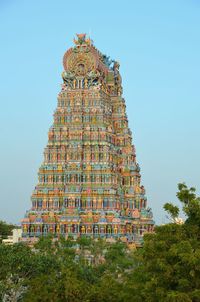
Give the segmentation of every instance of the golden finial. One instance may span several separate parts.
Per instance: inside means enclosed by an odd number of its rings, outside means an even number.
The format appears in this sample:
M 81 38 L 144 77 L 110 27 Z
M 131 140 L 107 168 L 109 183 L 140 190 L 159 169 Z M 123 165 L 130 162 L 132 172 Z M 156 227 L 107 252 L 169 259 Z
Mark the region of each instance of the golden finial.
M 78 39 L 74 39 L 74 43 L 77 45 L 88 44 L 86 45 L 91 45 L 91 40 L 90 38 L 86 38 L 86 33 L 81 33 L 83 34 L 76 34 L 76 35 Z

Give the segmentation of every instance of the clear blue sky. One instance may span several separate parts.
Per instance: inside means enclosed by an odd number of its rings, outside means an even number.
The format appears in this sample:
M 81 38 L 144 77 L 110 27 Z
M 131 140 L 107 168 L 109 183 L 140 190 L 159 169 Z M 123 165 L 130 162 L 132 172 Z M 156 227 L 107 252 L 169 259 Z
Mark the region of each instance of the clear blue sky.
M 0 193 L 0 218 L 12 222 L 18 222 L 30 205 L 30 195 L 37 181 L 37 171 L 43 159 L 43 150 L 47 142 L 47 132 L 53 120 L 52 114 L 57 104 L 57 95 L 60 90 L 63 54 L 73 44 L 72 40 L 76 33 L 89 32 L 96 46 L 104 53 L 121 62 L 121 71 L 130 127 L 133 132 L 133 137 L 136 148 L 138 161 L 141 167 L 142 183 L 146 188 L 149 205 L 153 208 L 155 223 L 164 223 L 166 219 L 162 207 L 165 202 L 176 201 L 177 182 L 185 182 L 200 189 L 200 29 L 200 2 L 196 0 L 138 1 L 131 0 L 87 1 L 46 0 L 40 1 L 0 0 L 0 99 L 1 103 L 0 122 L 1 145 L 0 152 Z

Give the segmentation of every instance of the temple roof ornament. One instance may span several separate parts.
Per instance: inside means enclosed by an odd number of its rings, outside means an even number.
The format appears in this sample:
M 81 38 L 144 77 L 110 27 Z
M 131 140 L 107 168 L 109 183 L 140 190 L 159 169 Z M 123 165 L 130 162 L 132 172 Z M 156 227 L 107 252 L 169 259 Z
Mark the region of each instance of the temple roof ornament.
M 74 43 L 77 45 L 81 45 L 84 44 L 90 45 L 92 44 L 92 40 L 90 38 L 86 38 L 86 34 L 84 33 L 80 34 L 76 34 L 76 35 L 78 39 L 74 39 Z
M 117 61 L 110 59 L 110 57 L 102 53 L 92 44 L 90 39 L 86 38 L 86 34 L 77 34 L 77 40 L 75 40 L 75 46 L 71 48 L 64 54 L 63 61 L 64 71 L 62 74 L 63 79 L 66 86 L 62 86 L 62 90 L 66 90 L 67 88 L 72 89 L 79 85 L 83 88 L 87 88 L 94 87 L 97 89 L 103 89 L 108 93 L 112 92 L 113 94 L 122 95 L 121 76 L 119 72 L 119 64 Z M 79 80 L 83 80 L 82 84 L 80 84 Z

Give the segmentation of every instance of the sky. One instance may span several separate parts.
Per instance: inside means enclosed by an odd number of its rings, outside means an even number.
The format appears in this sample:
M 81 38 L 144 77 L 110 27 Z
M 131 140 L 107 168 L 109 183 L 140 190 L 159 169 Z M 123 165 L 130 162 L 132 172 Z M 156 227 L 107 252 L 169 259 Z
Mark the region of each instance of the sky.
M 53 113 L 57 105 L 57 96 L 61 88 L 62 59 L 66 50 L 71 47 L 76 33 L 88 33 L 93 40 L 96 47 L 103 53 L 120 62 L 120 68 L 123 84 L 123 95 L 126 101 L 129 126 L 133 133 L 133 142 L 136 148 L 137 158 L 141 168 L 142 183 L 145 187 L 149 205 L 153 210 L 156 225 L 168 222 L 162 205 L 167 202 L 179 203 L 176 198 L 177 184 L 183 182 L 200 190 L 200 82 L 200 0 L 172 0 L 164 1 L 148 0 L 98 1 L 36 0 L 32 1 L 12 0 L 0 0 L 0 100 L 1 104 L 0 115 L 0 190 L 0 219 L 15 223 L 19 223 L 25 212 L 31 207 L 30 196 L 37 182 L 38 169 L 43 160 L 43 152 L 47 142 L 48 130 L 53 121 Z

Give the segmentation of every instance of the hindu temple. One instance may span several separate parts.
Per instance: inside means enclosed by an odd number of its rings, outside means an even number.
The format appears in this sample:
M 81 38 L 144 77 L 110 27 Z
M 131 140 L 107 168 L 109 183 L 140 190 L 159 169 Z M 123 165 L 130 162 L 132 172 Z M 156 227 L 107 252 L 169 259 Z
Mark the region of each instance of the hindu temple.
M 23 240 L 35 240 L 39 237 L 51 233 L 57 238 L 71 236 L 75 239 L 80 236 L 90 236 L 95 238 L 120 239 L 127 242 L 138 244 L 142 241 L 143 233 L 152 231 L 154 223 L 151 209 L 147 207 L 147 201 L 144 188 L 141 184 L 140 168 L 136 160 L 135 148 L 132 141 L 132 134 L 128 125 L 125 100 L 122 95 L 122 82 L 119 70 L 119 63 L 102 54 L 93 44 L 92 40 L 84 34 L 77 34 L 73 47 L 66 51 L 63 58 L 62 88 L 58 95 L 58 101 L 54 116 L 53 123 L 48 132 L 48 143 L 44 150 L 44 159 L 39 169 L 38 176 L 38 182 L 31 196 L 31 208 L 26 213 L 22 220 Z

